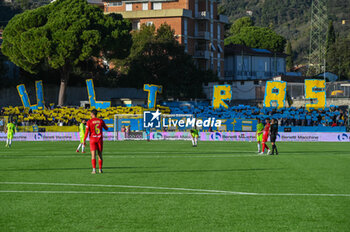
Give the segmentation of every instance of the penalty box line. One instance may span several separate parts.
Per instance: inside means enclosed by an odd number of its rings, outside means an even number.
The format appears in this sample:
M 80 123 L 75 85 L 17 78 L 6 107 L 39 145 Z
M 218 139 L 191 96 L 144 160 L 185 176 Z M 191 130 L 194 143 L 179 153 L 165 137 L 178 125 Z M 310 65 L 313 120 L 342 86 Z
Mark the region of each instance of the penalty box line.
M 48 183 L 26 182 L 0 182 L 0 184 L 5 185 L 35 185 L 58 186 L 69 186 L 92 187 L 122 188 L 147 189 L 162 190 L 181 191 L 183 192 L 111 192 L 79 191 L 37 191 L 27 190 L 0 190 L 0 193 L 56 193 L 79 194 L 77 193 L 86 194 L 94 194 L 92 193 L 101 194 L 129 194 L 160 195 L 237 195 L 260 196 L 305 196 L 328 197 L 350 197 L 350 194 L 330 194 L 296 193 L 261 193 L 241 192 L 218 190 L 195 189 L 187 188 L 177 188 L 165 187 L 143 186 L 115 185 L 88 184 L 80 184 L 58 183 Z

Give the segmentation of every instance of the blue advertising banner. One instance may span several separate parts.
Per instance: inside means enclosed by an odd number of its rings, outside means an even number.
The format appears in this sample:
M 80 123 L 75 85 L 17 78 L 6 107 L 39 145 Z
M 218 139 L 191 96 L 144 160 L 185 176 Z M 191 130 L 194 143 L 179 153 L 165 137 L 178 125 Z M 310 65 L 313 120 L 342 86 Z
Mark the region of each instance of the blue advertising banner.
M 174 117 L 168 118 L 161 118 L 160 122 L 160 126 L 152 128 L 156 131 L 164 130 L 169 131 L 187 131 L 193 128 L 192 123 L 202 120 L 204 122 L 198 129 L 201 131 L 207 131 L 211 130 L 216 131 L 221 130 L 219 131 L 252 132 L 256 132 L 257 120 L 247 119 L 228 119 L 198 118 Z M 149 125 L 149 121 L 145 123 L 143 118 L 118 118 L 116 122 L 116 130 L 120 131 L 124 126 L 124 128 L 128 127 L 132 131 L 142 131 L 146 130 L 145 125 Z M 105 120 L 106 124 L 110 127 L 109 131 L 113 131 L 112 127 L 114 127 L 114 119 Z M 221 121 L 221 126 L 215 126 L 215 122 Z

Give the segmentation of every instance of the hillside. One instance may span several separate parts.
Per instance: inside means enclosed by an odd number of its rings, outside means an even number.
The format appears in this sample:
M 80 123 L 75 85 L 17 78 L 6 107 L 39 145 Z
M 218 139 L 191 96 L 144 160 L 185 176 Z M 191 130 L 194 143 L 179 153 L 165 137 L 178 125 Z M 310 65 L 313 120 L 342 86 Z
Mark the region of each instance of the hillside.
M 261 26 L 271 27 L 278 33 L 282 35 L 292 42 L 296 63 L 303 63 L 307 61 L 307 57 L 309 44 L 310 24 L 309 25 L 311 10 L 311 6 L 312 0 L 233 0 L 222 0 L 220 7 L 220 11 L 228 16 L 229 16 L 231 22 L 238 18 L 249 15 L 250 13 L 256 25 Z M 334 1 L 328 0 L 328 17 L 334 21 L 334 25 L 337 33 L 342 37 L 350 34 L 350 0 L 336 0 Z M 342 25 L 342 20 L 347 20 L 345 25 Z
M 10 2 L 11 1 L 0 0 L 0 28 L 5 27 L 10 19 L 15 15 L 24 11 L 25 10 L 34 9 L 40 6 L 50 3 L 51 0 L 17 0 Z

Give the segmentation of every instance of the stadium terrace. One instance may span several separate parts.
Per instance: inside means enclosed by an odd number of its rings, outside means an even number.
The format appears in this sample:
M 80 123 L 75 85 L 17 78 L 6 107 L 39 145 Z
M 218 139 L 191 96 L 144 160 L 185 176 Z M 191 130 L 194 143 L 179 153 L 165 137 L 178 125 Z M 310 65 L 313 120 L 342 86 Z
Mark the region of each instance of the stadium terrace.
M 178 119 L 167 118 L 163 118 L 163 127 L 179 127 L 181 128 L 186 127 L 184 128 L 193 127 L 199 127 L 197 128 L 205 127 L 209 127 L 213 128 L 214 127 L 221 127 L 222 122 L 220 121 L 222 120 L 217 120 L 214 118 L 209 118 L 205 120 L 201 119 L 191 118 L 187 118 L 186 120 L 182 119 L 178 120 Z

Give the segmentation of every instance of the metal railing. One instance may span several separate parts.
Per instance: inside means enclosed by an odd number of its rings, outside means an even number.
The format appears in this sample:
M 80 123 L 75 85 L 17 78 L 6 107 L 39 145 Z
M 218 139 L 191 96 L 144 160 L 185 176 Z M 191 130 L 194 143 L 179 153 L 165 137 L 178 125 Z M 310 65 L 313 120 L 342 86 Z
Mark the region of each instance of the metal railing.
M 340 82 L 334 82 L 330 83 L 326 83 L 326 95 L 327 99 L 332 98 L 350 98 L 350 83 Z M 304 83 L 288 83 L 288 93 L 291 98 L 296 99 L 304 99 L 305 97 L 305 87 Z
M 198 31 L 196 32 L 194 37 L 203 39 L 208 40 L 209 40 L 209 32 L 205 31 Z

